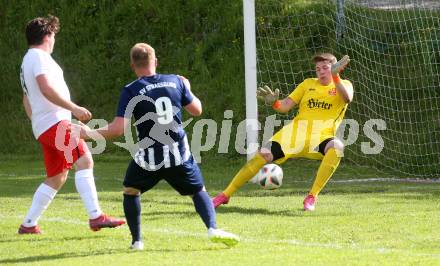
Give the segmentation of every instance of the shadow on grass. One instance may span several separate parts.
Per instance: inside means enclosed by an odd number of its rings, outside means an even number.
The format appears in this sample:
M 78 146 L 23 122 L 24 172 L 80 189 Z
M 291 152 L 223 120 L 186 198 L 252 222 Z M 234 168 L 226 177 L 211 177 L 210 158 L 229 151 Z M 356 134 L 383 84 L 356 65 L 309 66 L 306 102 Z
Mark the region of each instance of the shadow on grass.
M 385 195 L 390 194 L 398 194 L 394 196 L 400 196 L 405 197 L 409 194 L 415 197 L 419 196 L 422 197 L 427 195 L 432 196 L 440 196 L 440 184 L 413 183 L 407 184 L 409 183 L 378 182 L 380 183 L 372 182 L 367 182 L 365 183 L 344 184 L 338 183 L 329 183 L 319 195 L 328 195 L 337 194 L 341 195 L 358 194 L 381 194 Z M 238 195 L 248 197 L 271 197 L 306 196 L 311 186 L 305 185 L 297 186 L 297 184 L 284 184 L 280 189 L 271 191 L 264 190 L 253 184 L 248 184 L 240 190 L 235 193 Z M 211 196 L 221 191 L 217 191 L 214 194 L 212 189 Z
M 268 208 L 255 208 L 231 206 L 223 206 L 225 207 L 220 207 L 216 209 L 216 213 L 219 214 L 237 213 L 249 215 L 258 215 L 279 216 L 292 217 L 303 216 L 304 212 L 303 210 L 299 208 L 297 209 L 287 208 L 283 210 L 276 211 L 270 210 L 269 205 Z
M 168 211 L 160 211 L 150 212 L 146 211 L 141 214 L 141 215 L 146 217 L 148 219 L 146 220 L 151 220 L 160 219 L 164 217 L 165 216 L 171 216 L 175 218 L 178 217 L 192 217 L 198 214 L 194 211 L 179 211 L 172 210 Z
M 22 263 L 39 262 L 57 260 L 59 259 L 74 258 L 86 257 L 98 255 L 114 254 L 117 253 L 110 250 L 110 251 L 91 253 L 63 253 L 52 255 L 48 255 L 32 256 L 20 258 L 12 259 L 8 259 L 0 260 L 0 264 L 3 263 Z M 117 252 L 118 253 L 124 253 L 122 252 Z
M 41 237 L 40 239 L 39 235 L 18 235 L 17 233 L 16 237 L 3 239 L 0 239 L 0 243 L 21 242 L 51 242 L 70 241 L 74 241 L 88 239 L 93 239 L 98 240 L 96 239 L 106 238 L 106 236 L 93 236 L 83 237 L 85 236 L 77 237 L 62 237 L 58 238 L 52 237 Z
M 180 252 L 178 253 L 185 252 L 216 251 L 217 250 L 230 249 L 223 246 L 212 246 L 214 247 L 202 248 L 187 248 L 183 249 L 179 248 L 174 249 L 164 248 L 153 249 L 147 248 L 141 251 L 133 251 L 128 248 L 110 249 L 103 249 L 98 251 L 88 252 L 81 252 L 63 253 L 51 255 L 40 255 L 24 257 L 21 258 L 7 259 L 0 260 L 0 264 L 4 264 L 9 263 L 13 264 L 18 263 L 26 263 L 35 262 L 44 263 L 44 261 L 51 261 L 70 258 L 78 258 L 91 257 L 99 255 L 105 255 L 128 254 L 142 252 L 158 253 L 159 254 L 166 252 Z

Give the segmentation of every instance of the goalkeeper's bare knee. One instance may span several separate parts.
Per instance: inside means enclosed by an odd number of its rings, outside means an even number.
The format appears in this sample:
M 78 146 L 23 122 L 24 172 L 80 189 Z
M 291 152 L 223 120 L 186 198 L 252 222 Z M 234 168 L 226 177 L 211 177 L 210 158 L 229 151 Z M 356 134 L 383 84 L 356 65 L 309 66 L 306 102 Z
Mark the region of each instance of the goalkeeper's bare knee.
M 339 138 L 335 138 L 333 139 L 327 143 L 324 150 L 324 155 L 329 149 L 333 148 L 342 152 L 344 151 L 344 147 L 345 147 L 341 140 L 337 139 Z
M 265 159 L 267 163 L 270 163 L 277 160 L 282 158 L 286 156 L 282 150 L 281 146 L 278 142 L 274 141 L 271 141 L 267 143 L 260 150 L 260 155 Z
M 264 148 L 261 148 L 259 152 L 258 152 L 260 156 L 262 156 L 267 163 L 269 163 L 273 161 L 273 156 L 270 150 L 266 148 L 262 147 Z

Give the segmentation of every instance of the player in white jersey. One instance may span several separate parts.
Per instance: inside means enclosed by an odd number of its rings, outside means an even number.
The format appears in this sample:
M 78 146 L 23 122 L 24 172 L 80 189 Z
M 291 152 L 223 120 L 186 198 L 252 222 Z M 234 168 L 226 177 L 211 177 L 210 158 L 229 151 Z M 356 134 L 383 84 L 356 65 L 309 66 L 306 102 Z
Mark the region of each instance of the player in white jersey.
M 69 169 L 74 165 L 76 169 L 75 178 L 75 184 L 89 215 L 89 226 L 94 232 L 106 227 L 118 227 L 126 222 L 103 214 L 99 204 L 93 174 L 93 159 L 84 141 L 70 135 L 70 124 L 72 114 L 78 119 L 83 121 L 91 119 L 91 113 L 85 108 L 77 105 L 71 101 L 69 90 L 64 79 L 62 70 L 51 56 L 55 42 L 55 35 L 59 30 L 59 21 L 57 17 L 50 16 L 32 19 L 26 26 L 26 36 L 29 48 L 23 59 L 20 74 L 22 87 L 24 92 L 23 101 L 26 113 L 31 120 L 34 136 L 41 144 L 43 151 L 47 177 L 43 183 L 37 188 L 33 198 L 32 204 L 25 218 L 18 231 L 19 234 L 37 234 L 41 233 L 38 221 L 44 211 L 49 205 L 58 191 L 66 181 Z

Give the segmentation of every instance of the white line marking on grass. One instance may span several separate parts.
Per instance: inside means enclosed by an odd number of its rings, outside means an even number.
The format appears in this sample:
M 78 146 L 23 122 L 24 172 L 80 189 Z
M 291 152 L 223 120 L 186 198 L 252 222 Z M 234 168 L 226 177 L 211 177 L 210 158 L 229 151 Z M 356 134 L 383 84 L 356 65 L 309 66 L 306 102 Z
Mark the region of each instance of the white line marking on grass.
M 410 250 L 378 247 L 376 248 L 364 247 L 354 244 L 325 243 L 317 242 L 309 242 L 293 239 L 270 239 L 250 238 L 241 238 L 241 241 L 247 243 L 254 243 L 263 245 L 266 244 L 284 244 L 303 247 L 314 247 L 331 249 L 342 250 L 349 250 L 361 252 L 366 252 L 370 251 L 382 254 L 387 253 L 398 252 L 413 256 L 435 257 L 440 259 L 440 253 L 415 253 Z M 187 237 L 207 238 L 207 233 L 197 233 L 180 230 L 161 228 L 151 228 L 149 225 L 146 230 L 142 228 L 147 232 Z M 52 217 L 50 218 L 43 218 L 40 220 L 51 222 L 58 222 L 67 224 L 84 225 L 88 225 L 88 222 L 77 220 L 79 219 L 66 219 L 59 217 Z M 7 217 L 0 215 L 0 219 L 24 219 L 20 216 L 13 217 L 9 216 Z
M 306 242 L 294 239 L 268 239 L 246 238 L 241 238 L 242 242 L 262 244 L 286 244 L 295 246 L 324 248 L 342 250 L 350 250 L 363 252 L 370 251 L 380 253 L 403 252 L 401 253 L 411 254 L 408 250 L 403 249 L 383 248 L 368 248 L 359 246 L 355 244 L 351 245 L 334 243 Z M 205 238 L 206 234 L 199 233 L 195 233 L 184 231 L 172 229 L 158 228 L 149 228 L 147 231 L 163 234 L 175 235 L 187 237 L 196 237 Z M 440 254 L 434 253 L 413 253 L 410 255 L 419 256 L 440 257 Z
M 350 183 L 377 182 L 387 182 L 406 183 L 425 183 L 429 184 L 434 183 L 440 183 L 440 179 L 428 179 L 408 178 L 366 178 L 364 179 L 357 179 L 337 180 L 330 180 L 330 182 L 335 183 Z
M 381 183 L 385 182 L 394 183 L 416 183 L 425 184 L 440 183 L 440 179 L 427 179 L 407 178 L 365 178 L 361 179 L 350 179 L 334 180 L 330 180 L 329 183 L 372 183 L 377 182 Z M 308 183 L 311 181 L 309 180 L 290 180 L 287 182 L 292 183 Z M 289 177 L 284 177 L 287 178 Z

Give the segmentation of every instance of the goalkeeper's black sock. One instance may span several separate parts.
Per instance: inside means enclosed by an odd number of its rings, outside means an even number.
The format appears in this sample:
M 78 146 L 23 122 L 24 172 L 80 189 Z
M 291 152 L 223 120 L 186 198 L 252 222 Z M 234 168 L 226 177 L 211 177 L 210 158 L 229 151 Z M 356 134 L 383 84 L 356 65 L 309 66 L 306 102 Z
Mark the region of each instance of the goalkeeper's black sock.
M 212 203 L 211 199 L 206 191 L 200 190 L 202 191 L 196 192 L 192 198 L 194 203 L 194 205 L 196 210 L 202 219 L 208 229 L 211 228 L 216 228 L 216 215 L 214 207 Z
M 132 244 L 136 241 L 141 241 L 141 211 L 140 196 L 138 195 L 128 195 L 124 194 L 124 199 L 123 204 L 125 216 L 132 236 Z

